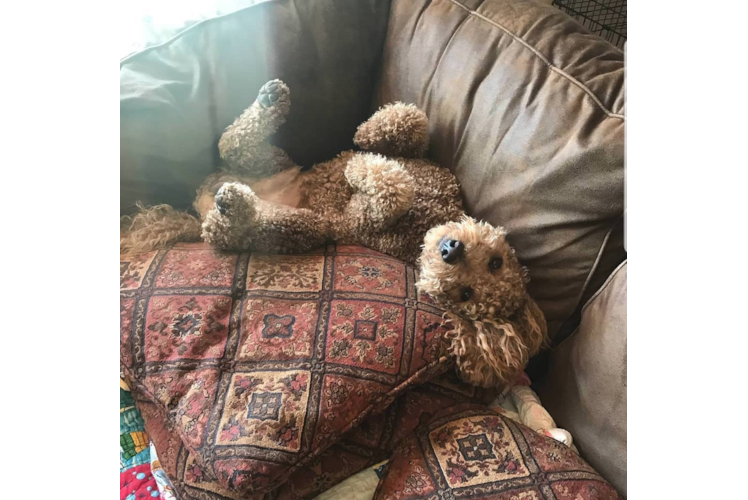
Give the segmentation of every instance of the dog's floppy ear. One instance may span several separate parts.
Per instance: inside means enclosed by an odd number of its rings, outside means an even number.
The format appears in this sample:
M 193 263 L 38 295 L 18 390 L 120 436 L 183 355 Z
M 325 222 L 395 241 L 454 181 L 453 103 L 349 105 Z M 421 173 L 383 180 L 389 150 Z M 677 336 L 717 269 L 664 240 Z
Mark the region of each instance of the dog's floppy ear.
M 496 387 L 511 384 L 524 368 L 530 358 L 530 350 L 519 330 L 520 324 L 508 321 L 504 322 L 492 320 L 468 320 L 448 312 L 449 320 L 453 328 L 446 336 L 450 341 L 450 352 L 454 356 L 458 374 L 465 381 L 473 385 L 484 387 Z
M 453 327 L 447 335 L 450 342 L 450 353 L 455 356 L 457 369 L 461 378 L 471 384 L 486 387 L 494 387 L 511 384 L 524 369 L 531 356 L 535 355 L 547 341 L 547 328 L 543 313 L 532 299 L 527 296 L 525 304 L 512 320 L 468 320 L 453 313 L 447 313 L 448 321 Z
M 530 356 L 537 354 L 541 348 L 548 345 L 547 325 L 544 314 L 534 300 L 528 295 L 525 299 L 525 303 L 518 313 L 516 319 L 520 330 L 520 334 L 523 338 L 529 350 Z

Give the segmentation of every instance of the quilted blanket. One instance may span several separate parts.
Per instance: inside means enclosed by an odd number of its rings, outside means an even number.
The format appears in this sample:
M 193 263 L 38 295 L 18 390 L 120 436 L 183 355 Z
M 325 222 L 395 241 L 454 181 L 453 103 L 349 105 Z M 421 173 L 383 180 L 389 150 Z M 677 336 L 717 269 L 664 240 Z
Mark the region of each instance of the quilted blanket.
M 141 500 L 145 499 L 176 500 L 173 488 L 169 480 L 161 467 L 156 451 L 145 430 L 143 421 L 140 414 L 135 405 L 128 385 L 120 378 L 120 500 Z

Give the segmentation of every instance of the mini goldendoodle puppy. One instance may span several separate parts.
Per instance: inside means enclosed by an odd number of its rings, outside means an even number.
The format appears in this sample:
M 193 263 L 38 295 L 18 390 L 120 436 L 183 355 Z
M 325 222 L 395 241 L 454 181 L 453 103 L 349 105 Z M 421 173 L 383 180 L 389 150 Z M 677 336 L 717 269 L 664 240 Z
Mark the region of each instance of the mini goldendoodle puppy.
M 419 258 L 419 279 L 417 285 L 420 291 L 428 293 L 440 305 L 447 309 L 447 318 L 453 327 L 448 336 L 451 352 L 455 356 L 458 374 L 465 382 L 484 387 L 494 387 L 510 384 L 520 375 L 530 358 L 537 353 L 547 340 L 547 329 L 543 313 L 527 292 L 528 272 L 518 261 L 513 248 L 507 244 L 505 230 L 466 216 L 460 222 L 451 222 L 432 228 L 425 236 L 422 252 Z
M 458 219 L 464 214 L 458 182 L 450 171 L 423 158 L 428 146 L 428 121 L 425 113 L 412 105 L 395 103 L 384 106 L 358 128 L 353 141 L 364 151 L 348 151 L 329 161 L 318 164 L 305 172 L 282 150 L 267 140 L 285 121 L 290 109 L 290 91 L 284 83 L 275 79 L 264 86 L 255 102 L 226 129 L 219 142 L 219 152 L 224 162 L 222 170 L 209 176 L 198 190 L 194 206 L 200 219 L 164 206 L 144 210 L 126 223 L 121 240 L 121 253 L 132 253 L 155 249 L 176 241 L 195 241 L 201 238 L 219 249 L 276 253 L 301 253 L 320 246 L 330 239 L 343 244 L 362 245 L 414 264 L 425 233 L 433 226 Z
M 527 272 L 517 261 L 512 248 L 505 242 L 505 231 L 464 216 L 458 182 L 452 172 L 423 158 L 428 146 L 428 123 L 426 115 L 415 106 L 398 103 L 384 106 L 358 128 L 353 141 L 364 151 L 348 151 L 305 172 L 282 150 L 266 140 L 284 123 L 290 108 L 290 90 L 277 79 L 264 86 L 255 102 L 226 129 L 219 142 L 219 152 L 225 163 L 221 171 L 209 176 L 198 190 L 194 206 L 200 219 L 164 205 L 147 209 L 126 222 L 121 241 L 121 253 L 148 251 L 178 241 L 204 240 L 221 249 L 277 253 L 300 253 L 318 247 L 328 240 L 365 246 L 413 264 L 419 259 L 420 269 L 419 287 L 447 309 L 452 328 L 449 338 L 460 376 L 473 385 L 492 387 L 511 383 L 546 340 L 545 317 L 526 291 Z

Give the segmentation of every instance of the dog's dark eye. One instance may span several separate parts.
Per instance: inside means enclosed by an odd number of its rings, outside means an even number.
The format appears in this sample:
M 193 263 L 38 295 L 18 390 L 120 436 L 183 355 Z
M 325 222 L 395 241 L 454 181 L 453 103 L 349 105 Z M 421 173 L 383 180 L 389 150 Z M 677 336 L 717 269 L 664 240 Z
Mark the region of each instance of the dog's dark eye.
M 213 195 L 215 196 L 220 189 L 220 188 L 226 183 L 222 181 L 214 184 L 212 186 L 210 190 Z
M 495 257 L 489 260 L 489 269 L 493 271 L 497 270 L 501 268 L 503 264 L 503 259 L 500 257 Z
M 460 296 L 460 300 L 463 302 L 467 301 L 471 298 L 473 294 L 473 290 L 472 289 L 468 287 L 461 290 Z

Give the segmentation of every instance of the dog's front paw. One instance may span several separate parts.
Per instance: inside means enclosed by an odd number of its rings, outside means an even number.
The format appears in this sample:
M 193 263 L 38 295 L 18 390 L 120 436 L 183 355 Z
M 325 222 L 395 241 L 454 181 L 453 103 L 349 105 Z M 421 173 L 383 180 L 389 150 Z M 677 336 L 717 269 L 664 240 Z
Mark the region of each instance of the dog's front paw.
M 260 89 L 257 100 L 263 108 L 269 108 L 276 107 L 284 109 L 290 104 L 290 89 L 280 80 L 276 79 L 268 82 Z
M 214 200 L 216 210 L 222 215 L 233 218 L 251 218 L 255 211 L 255 206 L 257 197 L 250 187 L 240 183 L 233 182 L 231 183 L 225 183 L 217 190 Z
M 241 250 L 247 246 L 247 238 L 252 226 L 256 211 L 256 203 L 258 199 L 256 195 L 249 186 L 235 182 L 230 182 L 222 185 L 218 190 L 214 199 L 214 208 L 208 212 L 204 219 L 202 227 L 202 236 L 203 240 L 219 248 L 230 250 Z

